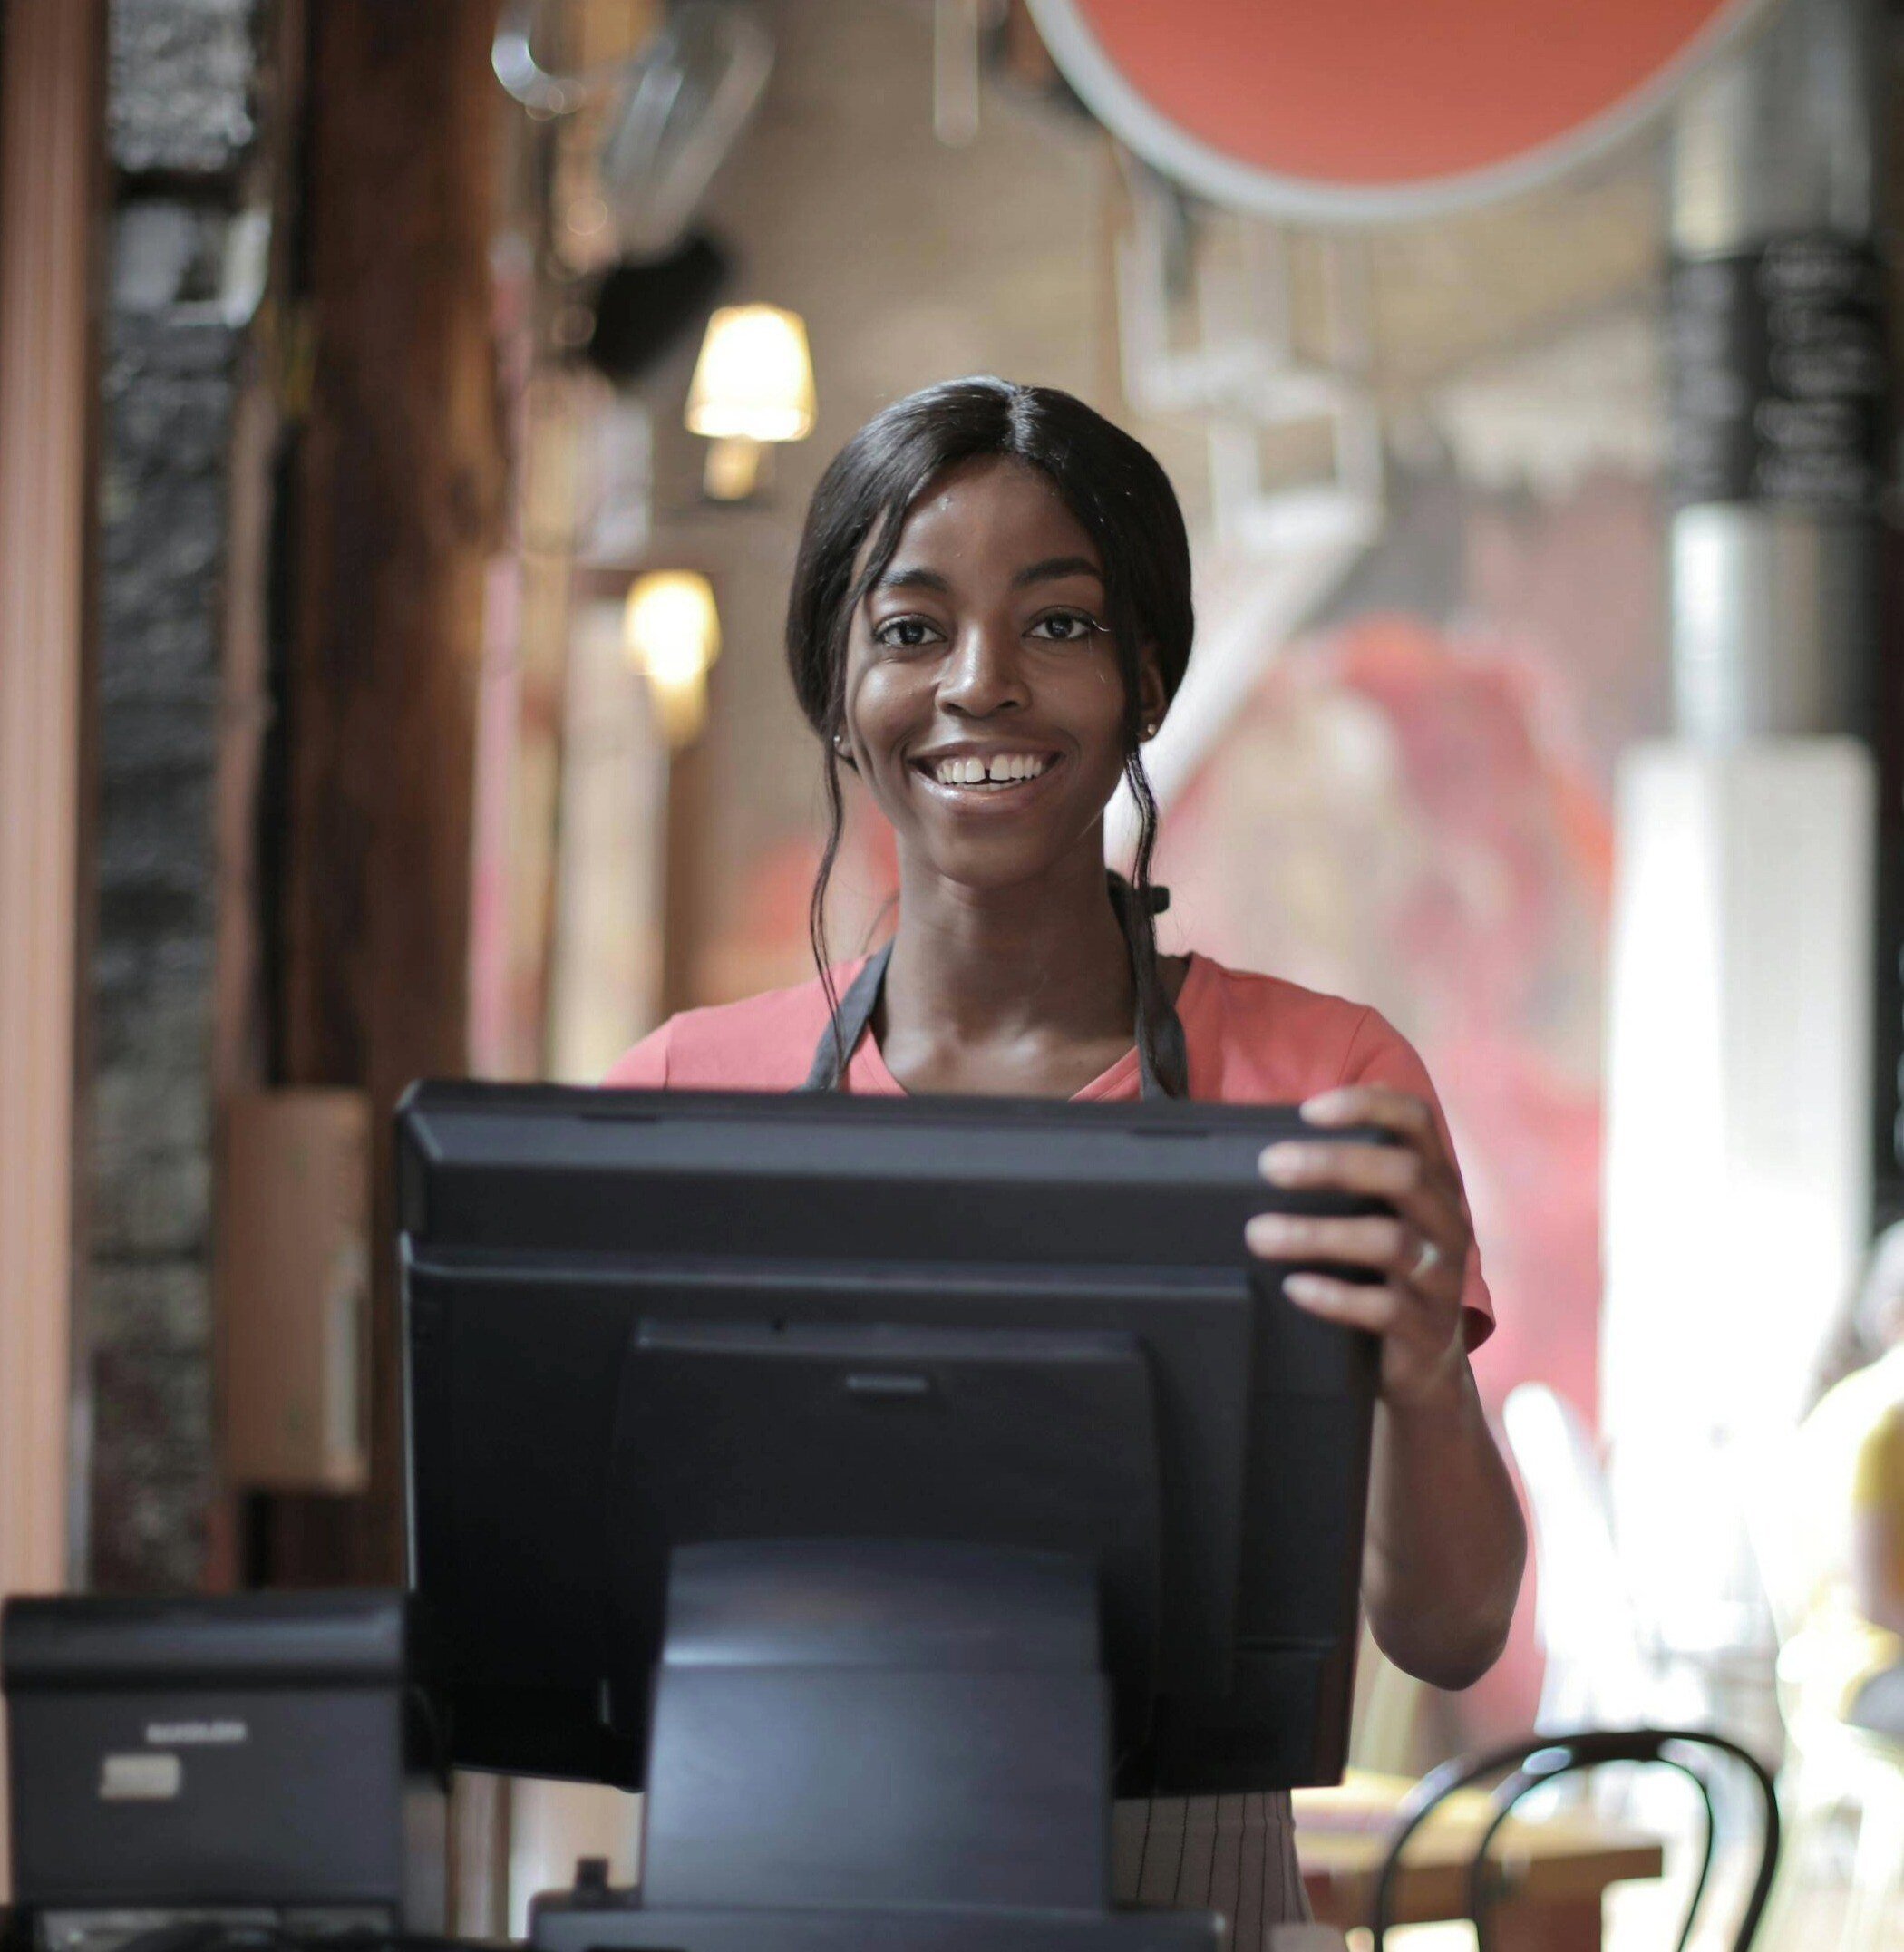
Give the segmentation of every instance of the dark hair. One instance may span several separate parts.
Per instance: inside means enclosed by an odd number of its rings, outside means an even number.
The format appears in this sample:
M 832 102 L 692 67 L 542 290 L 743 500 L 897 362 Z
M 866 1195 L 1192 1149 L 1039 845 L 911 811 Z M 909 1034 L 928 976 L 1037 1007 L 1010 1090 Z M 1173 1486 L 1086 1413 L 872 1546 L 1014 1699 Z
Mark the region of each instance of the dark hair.
M 1105 575 L 1107 616 L 1124 682 L 1123 764 L 1141 822 L 1128 905 L 1141 1034 L 1148 1045 L 1160 1000 L 1150 875 L 1158 811 L 1140 755 L 1141 652 L 1151 649 L 1169 695 L 1174 695 L 1190 656 L 1193 631 L 1190 549 L 1180 506 L 1163 469 L 1141 444 L 1068 393 L 984 376 L 948 382 L 921 390 L 889 406 L 860 429 L 827 467 L 809 507 L 789 599 L 785 634 L 788 662 L 801 710 L 822 741 L 830 826 L 810 905 L 810 937 L 838 1037 L 838 999 L 828 966 L 824 928 L 825 896 L 840 842 L 844 811 L 835 737 L 844 727 L 844 673 L 851 619 L 869 589 L 889 565 L 908 510 L 937 478 L 961 462 L 997 455 L 1041 471 L 1096 546 Z

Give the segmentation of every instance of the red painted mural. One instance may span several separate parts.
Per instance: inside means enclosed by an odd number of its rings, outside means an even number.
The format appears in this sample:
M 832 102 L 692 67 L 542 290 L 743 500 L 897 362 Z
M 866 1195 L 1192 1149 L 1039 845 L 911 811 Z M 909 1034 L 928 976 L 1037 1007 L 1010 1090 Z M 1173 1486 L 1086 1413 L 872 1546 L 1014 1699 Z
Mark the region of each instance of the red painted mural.
M 1506 640 L 1446 631 L 1394 614 L 1365 618 L 1277 657 L 1164 826 L 1157 872 L 1173 889 L 1169 934 L 1219 957 L 1372 1003 L 1416 1042 L 1443 1095 L 1460 1151 L 1501 1326 L 1477 1367 L 1491 1405 L 1520 1380 L 1540 1378 L 1593 1414 L 1598 1298 L 1599 1041 L 1612 836 L 1603 800 L 1573 740 L 1551 668 Z M 1538 1689 L 1538 1661 L 1526 1631 L 1473 1704 L 1481 1721 L 1525 1719 Z

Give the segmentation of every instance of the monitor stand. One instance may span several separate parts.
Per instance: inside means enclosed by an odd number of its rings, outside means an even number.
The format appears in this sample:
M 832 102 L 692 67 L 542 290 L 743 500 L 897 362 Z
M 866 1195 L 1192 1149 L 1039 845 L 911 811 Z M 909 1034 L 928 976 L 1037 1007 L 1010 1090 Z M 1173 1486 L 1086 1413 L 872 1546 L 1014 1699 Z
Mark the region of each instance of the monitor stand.
M 1110 1687 L 1100 1666 L 1097 1580 L 1083 1561 L 1057 1553 L 944 1544 L 794 1540 L 695 1545 L 671 1554 L 665 1644 L 656 1676 L 648 1758 L 642 1886 L 639 1894 L 587 1888 L 535 1901 L 530 1938 L 539 1952 L 1217 1952 L 1221 1924 L 1211 1913 L 1112 1911 L 1110 1901 Z

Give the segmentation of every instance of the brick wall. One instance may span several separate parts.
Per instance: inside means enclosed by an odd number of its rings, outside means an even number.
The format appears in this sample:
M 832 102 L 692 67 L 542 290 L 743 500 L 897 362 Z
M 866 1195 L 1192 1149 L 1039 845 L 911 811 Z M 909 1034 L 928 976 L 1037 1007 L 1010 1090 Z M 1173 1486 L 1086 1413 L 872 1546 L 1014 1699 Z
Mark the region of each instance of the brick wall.
M 92 974 L 91 1144 L 81 1394 L 92 1414 L 90 1580 L 102 1589 L 148 1590 L 192 1586 L 201 1575 L 213 1468 L 209 1276 L 216 849 L 214 825 L 233 429 L 247 345 L 243 204 L 259 96 L 260 0 L 113 0 L 108 111 L 114 207 L 102 359 L 94 938 Z

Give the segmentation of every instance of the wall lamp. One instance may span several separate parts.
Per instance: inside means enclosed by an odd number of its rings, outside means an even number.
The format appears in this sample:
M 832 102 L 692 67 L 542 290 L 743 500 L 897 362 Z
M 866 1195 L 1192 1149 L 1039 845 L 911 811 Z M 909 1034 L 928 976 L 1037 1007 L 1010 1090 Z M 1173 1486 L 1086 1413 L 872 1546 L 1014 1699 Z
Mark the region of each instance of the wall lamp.
M 687 430 L 711 441 L 704 471 L 705 492 L 713 500 L 735 502 L 752 497 L 764 479 L 767 444 L 801 440 L 812 431 L 816 414 L 815 390 L 805 325 L 799 315 L 778 307 L 760 304 L 718 308 L 712 314 L 692 380 L 685 414 Z
M 630 586 L 624 613 L 623 643 L 630 665 L 646 678 L 662 728 L 671 747 L 691 743 L 704 726 L 707 706 L 707 672 L 721 649 L 718 613 L 709 580 L 694 571 L 667 570 L 642 575 Z

